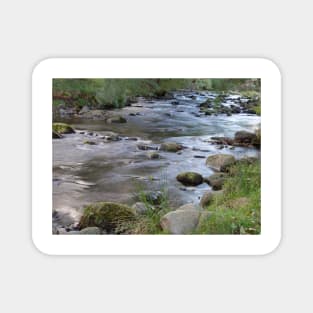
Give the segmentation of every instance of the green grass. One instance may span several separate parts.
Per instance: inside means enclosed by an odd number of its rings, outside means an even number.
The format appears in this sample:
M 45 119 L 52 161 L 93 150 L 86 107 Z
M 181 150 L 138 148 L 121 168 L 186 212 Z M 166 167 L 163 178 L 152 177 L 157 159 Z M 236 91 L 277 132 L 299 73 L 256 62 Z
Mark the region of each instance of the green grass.
M 196 233 L 201 234 L 260 234 L 261 230 L 261 219 L 260 208 L 261 200 L 260 163 L 258 160 L 257 162 L 250 164 L 242 162 L 235 165 L 230 169 L 230 176 L 224 185 L 224 191 L 222 194 L 215 196 L 213 203 L 206 208 L 211 214 L 210 218 L 204 221 L 199 225 Z
M 166 234 L 162 229 L 160 225 L 160 218 L 171 210 L 169 202 L 167 183 L 166 175 L 160 175 L 162 176 L 158 186 L 157 190 L 160 194 L 160 199 L 158 204 L 154 204 L 151 200 L 147 195 L 146 186 L 141 184 L 137 184 L 137 191 L 135 195 L 138 199 L 138 201 L 143 203 L 148 210 L 143 214 L 139 214 L 135 222 L 129 224 L 128 228 L 126 232 L 129 234 Z

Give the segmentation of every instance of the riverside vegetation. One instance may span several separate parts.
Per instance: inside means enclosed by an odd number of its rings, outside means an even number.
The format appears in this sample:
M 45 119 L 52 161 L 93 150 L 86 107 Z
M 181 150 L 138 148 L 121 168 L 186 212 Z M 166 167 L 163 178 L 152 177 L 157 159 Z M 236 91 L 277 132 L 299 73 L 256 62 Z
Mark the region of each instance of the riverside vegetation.
M 260 81 L 255 79 L 63 79 L 55 79 L 53 83 L 53 123 L 52 127 L 53 147 L 53 234 L 205 234 L 261 234 L 260 172 L 260 156 L 261 142 L 260 119 L 261 110 Z

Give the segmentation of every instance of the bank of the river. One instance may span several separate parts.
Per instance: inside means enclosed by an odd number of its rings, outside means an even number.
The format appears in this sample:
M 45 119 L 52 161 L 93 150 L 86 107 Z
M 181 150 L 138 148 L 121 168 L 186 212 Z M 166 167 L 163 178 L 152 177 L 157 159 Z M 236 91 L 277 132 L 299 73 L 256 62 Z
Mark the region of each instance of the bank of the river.
M 85 107 L 79 112 L 59 112 L 56 121 L 68 123 L 75 129 L 75 133 L 61 134 L 62 139 L 53 139 L 53 211 L 54 231 L 60 233 L 77 232 L 77 226 L 86 205 L 98 202 L 112 202 L 132 206 L 137 203 L 142 209 L 134 207 L 135 211 L 146 211 L 139 202 L 159 197 L 158 193 L 166 191 L 166 201 L 162 202 L 163 216 L 169 213 L 171 219 L 181 219 L 180 213 L 168 212 L 190 202 L 198 208 L 201 199 L 205 193 L 217 187 L 206 179 L 215 173 L 216 169 L 205 163 L 209 156 L 220 154 L 232 155 L 237 160 L 246 157 L 260 157 L 256 138 L 245 138 L 245 133 L 237 133 L 241 131 L 253 133 L 260 123 L 260 117 L 254 114 L 255 99 L 233 95 L 221 95 L 210 92 L 174 92 L 172 99 L 161 99 L 155 100 L 140 98 L 131 106 L 116 110 L 95 110 Z M 186 184 L 176 179 L 178 175 L 185 172 L 194 172 L 201 175 L 202 179 L 198 184 Z M 198 220 L 201 216 L 192 209 L 188 220 Z M 165 231 L 169 221 L 165 220 L 157 220 Z M 169 145 L 165 143 L 175 143 L 177 146 Z M 142 193 L 149 195 L 147 199 Z M 134 219 L 130 224 L 135 224 Z M 140 229 L 144 232 L 141 224 Z

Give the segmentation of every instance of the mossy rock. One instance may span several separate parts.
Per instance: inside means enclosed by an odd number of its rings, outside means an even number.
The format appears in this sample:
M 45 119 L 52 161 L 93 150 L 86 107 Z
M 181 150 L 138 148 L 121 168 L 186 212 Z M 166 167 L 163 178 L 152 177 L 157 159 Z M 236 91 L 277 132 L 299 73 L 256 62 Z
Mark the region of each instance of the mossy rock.
M 84 140 L 84 144 L 91 145 L 96 145 L 97 143 L 93 141 L 86 140 L 85 142 Z
M 57 132 L 53 131 L 52 132 L 52 138 L 54 139 L 58 139 L 62 138 L 62 135 Z
M 203 183 L 203 177 L 199 174 L 195 172 L 185 172 L 178 175 L 177 175 L 176 179 L 184 185 L 187 186 L 196 186 Z
M 53 122 L 52 127 L 53 132 L 55 132 L 59 134 L 68 134 L 75 133 L 75 130 L 69 125 L 65 123 L 54 123 Z
M 162 143 L 160 147 L 161 152 L 162 151 L 171 152 L 176 152 L 182 150 L 183 146 L 179 144 L 174 142 L 165 142 L 167 143 Z
M 84 212 L 80 220 L 79 224 L 79 228 L 83 229 L 87 227 L 98 227 L 105 230 L 109 233 L 115 233 L 116 229 L 120 229 L 124 224 L 126 224 L 135 219 L 136 213 L 134 209 L 122 204 L 110 202 L 100 202 L 92 204 L 85 207 Z
M 105 121 L 110 124 L 111 123 L 125 123 L 127 122 L 126 118 L 125 118 L 121 116 L 114 116 L 109 118 Z

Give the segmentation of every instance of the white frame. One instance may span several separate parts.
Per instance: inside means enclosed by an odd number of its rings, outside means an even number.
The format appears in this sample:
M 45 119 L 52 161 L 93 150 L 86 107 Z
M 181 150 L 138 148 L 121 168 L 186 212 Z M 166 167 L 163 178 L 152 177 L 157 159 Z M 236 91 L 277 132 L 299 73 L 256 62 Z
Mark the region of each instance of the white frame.
M 32 236 L 34 244 L 41 252 L 51 255 L 262 255 L 272 252 L 279 244 L 281 237 L 281 76 L 278 67 L 270 60 L 259 58 L 67 58 L 54 58 L 41 61 L 34 69 L 32 79 Z M 52 148 L 51 133 L 52 111 L 52 78 L 261 78 L 262 124 L 261 208 L 261 235 L 114 235 L 76 236 L 52 235 Z

